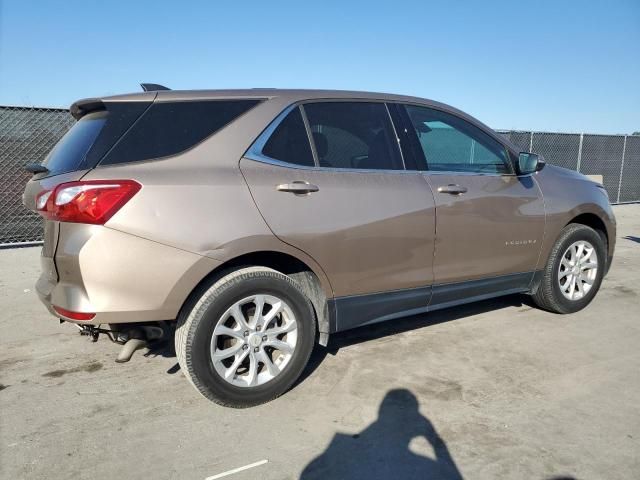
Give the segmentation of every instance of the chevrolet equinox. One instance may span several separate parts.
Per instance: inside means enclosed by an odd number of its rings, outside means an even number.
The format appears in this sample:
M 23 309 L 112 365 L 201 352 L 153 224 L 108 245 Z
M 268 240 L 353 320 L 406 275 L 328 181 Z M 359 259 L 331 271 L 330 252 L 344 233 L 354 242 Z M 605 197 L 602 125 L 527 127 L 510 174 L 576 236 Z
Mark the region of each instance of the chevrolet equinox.
M 42 272 L 35 288 L 44 304 L 60 320 L 77 324 L 88 335 L 104 334 L 133 348 L 175 327 L 175 349 L 182 371 L 197 390 L 209 400 L 232 407 L 246 407 L 267 402 L 289 389 L 304 370 L 315 344 L 326 345 L 331 333 L 507 294 L 527 293 L 540 308 L 559 313 L 577 312 L 592 301 L 611 263 L 615 241 L 615 219 L 603 186 L 574 171 L 547 165 L 541 156 L 520 149 L 476 119 L 445 104 L 414 97 L 363 92 L 264 89 L 193 91 L 171 91 L 159 85 L 143 84 L 144 92 L 77 101 L 70 109 L 77 122 L 40 165 L 27 166 L 34 175 L 25 188 L 24 204 L 45 218 Z

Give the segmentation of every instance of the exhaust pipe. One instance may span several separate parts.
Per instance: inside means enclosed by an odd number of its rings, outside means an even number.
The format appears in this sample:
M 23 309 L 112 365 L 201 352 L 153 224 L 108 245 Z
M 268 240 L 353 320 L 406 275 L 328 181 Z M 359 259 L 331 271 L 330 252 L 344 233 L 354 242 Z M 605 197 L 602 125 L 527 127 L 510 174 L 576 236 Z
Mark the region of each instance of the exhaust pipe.
M 162 328 L 153 326 L 138 326 L 127 331 L 125 338 L 129 338 L 125 342 L 116 359 L 116 363 L 124 363 L 129 362 L 136 350 L 147 347 L 149 342 L 160 339 L 164 336 L 164 332 Z
M 125 363 L 129 361 L 136 350 L 143 348 L 148 345 L 146 339 L 136 338 L 131 338 L 126 341 L 119 353 L 115 361 L 117 363 Z

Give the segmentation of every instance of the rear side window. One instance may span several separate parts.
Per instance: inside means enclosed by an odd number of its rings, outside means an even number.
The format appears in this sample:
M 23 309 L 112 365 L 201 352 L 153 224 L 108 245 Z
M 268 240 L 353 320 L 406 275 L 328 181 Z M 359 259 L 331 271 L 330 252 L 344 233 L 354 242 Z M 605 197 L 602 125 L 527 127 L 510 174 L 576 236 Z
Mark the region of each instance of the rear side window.
M 334 168 L 389 170 L 400 170 L 404 168 L 398 145 L 386 107 L 383 103 L 349 102 L 306 103 L 303 107 L 307 117 L 318 157 L 319 166 Z
M 406 110 L 415 132 L 427 165 L 428 170 L 435 171 L 484 173 L 503 174 L 510 173 L 507 167 L 508 159 L 505 148 L 483 131 L 469 123 L 453 115 L 425 107 L 407 105 Z
M 194 101 L 154 103 L 133 126 L 131 130 L 122 138 L 100 163 L 104 165 L 139 161 L 170 156 L 185 151 L 219 130 L 256 105 L 260 100 L 217 100 L 213 101 Z
M 305 125 L 298 106 L 285 117 L 285 118 L 278 126 L 268 140 L 262 150 L 262 154 L 277 160 L 293 164 L 305 166 L 314 166 L 314 161 Z
M 102 111 L 85 115 L 67 132 L 50 153 L 43 164 L 49 171 L 49 175 L 56 175 L 85 168 L 83 164 L 87 154 L 93 145 L 103 128 L 107 120 L 108 112 Z

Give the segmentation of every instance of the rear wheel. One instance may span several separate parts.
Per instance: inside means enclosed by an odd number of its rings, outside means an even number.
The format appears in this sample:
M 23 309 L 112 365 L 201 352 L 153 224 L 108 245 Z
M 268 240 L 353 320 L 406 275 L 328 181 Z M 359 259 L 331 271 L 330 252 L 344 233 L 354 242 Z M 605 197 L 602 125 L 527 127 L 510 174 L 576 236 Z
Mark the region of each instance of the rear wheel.
M 534 301 L 539 307 L 558 313 L 572 313 L 580 310 L 589 304 L 599 289 L 606 267 L 606 246 L 601 236 L 592 228 L 579 224 L 571 224 L 563 229 L 552 250 L 542 275 L 539 287 L 532 297 Z
M 315 319 L 311 304 L 291 278 L 277 271 L 262 267 L 251 267 L 241 269 L 224 276 L 194 298 L 195 304 L 181 312 L 176 332 L 176 352 L 183 372 L 199 392 L 207 398 L 222 405 L 240 408 L 256 405 L 269 401 L 285 392 L 301 374 L 309 358 L 315 339 Z

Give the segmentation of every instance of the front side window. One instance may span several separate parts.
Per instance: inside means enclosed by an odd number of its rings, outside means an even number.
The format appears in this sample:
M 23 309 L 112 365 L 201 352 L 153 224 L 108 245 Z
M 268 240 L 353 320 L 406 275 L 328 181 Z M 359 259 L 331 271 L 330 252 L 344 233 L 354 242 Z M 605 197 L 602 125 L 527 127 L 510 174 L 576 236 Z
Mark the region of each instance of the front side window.
M 350 102 L 322 102 L 303 105 L 312 135 L 320 167 L 358 169 L 389 170 L 402 170 L 404 167 L 397 142 L 386 106 L 382 103 Z
M 418 140 L 428 171 L 468 172 L 502 174 L 509 173 L 507 152 L 501 144 L 481 130 L 467 122 L 453 115 L 425 107 L 406 105 L 406 110 Z

